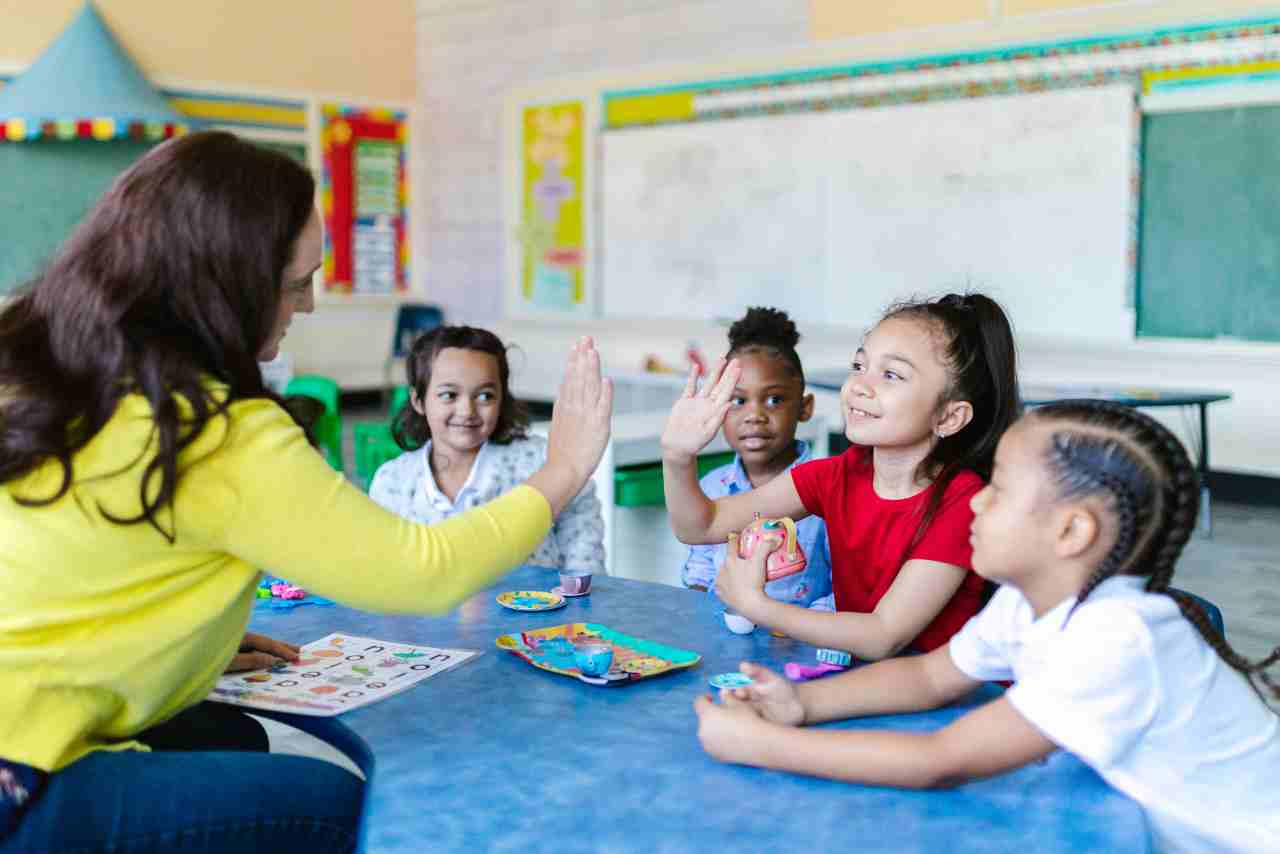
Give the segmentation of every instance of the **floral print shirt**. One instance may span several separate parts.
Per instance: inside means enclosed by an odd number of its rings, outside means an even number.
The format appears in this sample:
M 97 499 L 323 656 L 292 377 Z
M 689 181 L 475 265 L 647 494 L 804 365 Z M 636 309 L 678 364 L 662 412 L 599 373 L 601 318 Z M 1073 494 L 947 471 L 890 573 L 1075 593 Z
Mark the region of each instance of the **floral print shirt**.
M 433 524 L 489 501 L 522 483 L 545 463 L 547 454 L 546 438 L 532 435 L 503 445 L 487 442 L 481 449 L 463 486 L 452 502 L 438 487 L 429 464 L 430 440 L 423 448 L 405 453 L 379 467 L 370 486 L 369 495 L 375 502 L 401 516 L 416 522 Z M 572 568 L 594 573 L 604 573 L 604 522 L 594 483 L 589 482 L 555 521 L 551 532 L 527 560 L 529 564 L 552 568 Z

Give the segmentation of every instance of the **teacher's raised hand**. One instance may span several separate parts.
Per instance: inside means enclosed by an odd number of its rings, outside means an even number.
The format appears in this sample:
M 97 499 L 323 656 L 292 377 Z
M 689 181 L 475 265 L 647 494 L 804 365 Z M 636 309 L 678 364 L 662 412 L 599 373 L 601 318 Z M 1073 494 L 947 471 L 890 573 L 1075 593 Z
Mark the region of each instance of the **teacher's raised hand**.
M 553 412 L 548 440 L 547 463 L 526 482 L 543 493 L 551 505 L 553 515 L 557 515 L 581 491 L 596 469 L 609 439 L 613 392 L 612 383 L 601 375 L 600 357 L 590 336 L 576 342 L 570 354 Z
M 733 393 L 742 372 L 737 359 L 727 362 L 722 357 L 701 388 L 697 388 L 698 369 L 696 365 L 691 370 L 683 393 L 674 405 L 668 418 L 661 439 L 664 462 L 687 463 L 712 441 L 721 427 L 732 401 Z

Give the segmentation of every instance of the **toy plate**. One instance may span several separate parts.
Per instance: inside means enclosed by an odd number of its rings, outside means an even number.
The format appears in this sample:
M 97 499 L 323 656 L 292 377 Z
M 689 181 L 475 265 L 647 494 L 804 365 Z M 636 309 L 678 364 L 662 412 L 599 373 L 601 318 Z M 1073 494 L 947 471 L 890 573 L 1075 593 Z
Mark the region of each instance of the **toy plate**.
M 697 653 L 630 636 L 596 623 L 572 623 L 499 636 L 495 642 L 498 647 L 514 654 L 535 667 L 597 685 L 617 685 L 696 665 L 702 658 Z M 613 665 L 604 677 L 585 677 L 574 660 L 573 642 L 585 637 L 601 638 L 614 648 Z
M 566 601 L 563 596 L 545 591 L 535 591 L 522 590 L 518 591 L 509 591 L 499 594 L 496 598 L 497 603 L 508 609 L 526 612 L 535 612 L 552 610 L 566 606 Z

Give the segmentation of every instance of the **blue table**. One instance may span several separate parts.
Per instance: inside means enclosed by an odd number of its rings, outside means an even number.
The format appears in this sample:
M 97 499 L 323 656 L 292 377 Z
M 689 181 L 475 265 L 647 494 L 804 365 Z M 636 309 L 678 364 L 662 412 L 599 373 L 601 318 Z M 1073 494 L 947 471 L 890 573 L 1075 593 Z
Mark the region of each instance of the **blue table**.
M 554 612 L 524 614 L 501 609 L 492 598 L 502 590 L 552 587 L 553 573 L 526 566 L 442 619 L 375 615 L 335 606 L 255 611 L 252 629 L 301 644 L 338 631 L 396 641 L 483 650 L 479 658 L 386 700 L 335 718 L 278 717 L 343 747 L 363 766 L 369 779 L 360 850 L 375 852 L 491 850 L 619 851 L 755 851 L 771 849 L 874 852 L 1035 850 L 1039 852 L 1149 851 L 1147 824 L 1141 808 L 1073 757 L 1062 753 L 1007 775 L 946 791 L 918 792 L 871 788 L 717 763 L 701 751 L 691 705 L 710 677 L 750 658 L 780 669 L 787 660 L 813 661 L 813 648 L 760 631 L 742 638 L 725 630 L 704 593 L 617 578 L 597 577 L 593 594 Z M 699 666 L 619 687 L 597 687 L 536 669 L 493 645 L 498 634 L 585 620 L 703 654 Z M 930 730 L 957 718 L 972 702 L 932 713 L 844 722 L 833 726 Z

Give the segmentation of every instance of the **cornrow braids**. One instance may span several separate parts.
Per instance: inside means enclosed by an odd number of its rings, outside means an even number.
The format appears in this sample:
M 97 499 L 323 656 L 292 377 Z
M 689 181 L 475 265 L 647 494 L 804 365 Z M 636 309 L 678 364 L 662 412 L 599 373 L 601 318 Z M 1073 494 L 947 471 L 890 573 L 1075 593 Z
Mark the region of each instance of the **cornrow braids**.
M 1051 404 L 1032 411 L 1032 416 L 1054 427 L 1046 454 L 1050 469 L 1059 484 L 1059 499 L 1098 494 L 1109 495 L 1116 514 L 1118 531 L 1115 544 L 1089 578 L 1078 595 L 1075 608 L 1104 580 L 1120 573 L 1147 577 L 1146 590 L 1167 595 L 1176 602 L 1181 612 L 1225 663 L 1245 676 L 1252 688 L 1262 695 L 1254 676 L 1279 699 L 1280 686 L 1264 671 L 1280 661 L 1280 646 L 1263 660 L 1254 663 L 1240 655 L 1213 626 L 1205 612 L 1188 594 L 1170 588 L 1176 562 L 1194 529 L 1198 513 L 1200 488 L 1197 473 L 1181 442 L 1165 426 L 1130 407 L 1106 401 L 1086 400 Z

